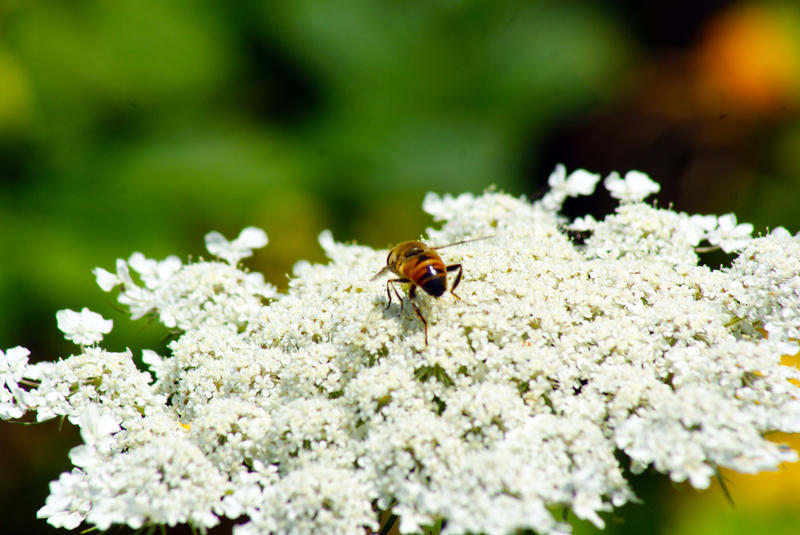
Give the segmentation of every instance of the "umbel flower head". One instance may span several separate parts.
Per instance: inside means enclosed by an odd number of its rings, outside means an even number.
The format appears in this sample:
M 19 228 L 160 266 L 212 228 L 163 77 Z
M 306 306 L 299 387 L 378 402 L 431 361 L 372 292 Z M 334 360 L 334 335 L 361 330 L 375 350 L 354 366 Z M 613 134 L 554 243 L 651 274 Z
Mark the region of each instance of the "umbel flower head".
M 768 431 L 800 432 L 799 370 L 779 364 L 782 353 L 796 352 L 800 329 L 800 239 L 784 230 L 756 239 L 731 216 L 692 216 L 642 203 L 659 186 L 642 173 L 614 174 L 603 182 L 621 205 L 606 218 L 567 220 L 557 213 L 566 197 L 591 194 L 601 177 L 581 170 L 570 175 L 560 166 L 549 181 L 553 190 L 537 203 L 490 191 L 478 196 L 426 196 L 423 207 L 442 224 L 424 239 L 433 246 L 484 236 L 492 237 L 442 250 L 446 262 L 464 266 L 458 301 L 446 292 L 439 300 L 418 291 L 416 301 L 429 326 L 428 341 L 413 308 L 396 300 L 387 308 L 386 282 L 369 280 L 386 262 L 387 251 L 335 242 L 329 231 L 319 236 L 328 264 L 297 263 L 287 293 L 279 293 L 260 276 L 238 267 L 238 262 L 267 241 L 263 232 L 250 228 L 231 243 L 215 232 L 206 239 L 209 251 L 223 261 L 150 260 L 138 253 L 117 262 L 115 273 L 97 268 L 98 284 L 107 292 L 119 287 L 119 299 L 135 317 L 150 315 L 178 334 L 166 355 L 144 352 L 145 371 L 137 370 L 130 352 L 112 352 L 95 345 L 59 362 L 30 365 L 22 348 L 10 349 L 3 397 L 5 417 L 34 409 L 39 420 L 62 415 L 81 428 L 85 443 L 69 453 L 75 468 L 51 484 L 51 493 L 39 515 L 55 526 L 73 528 L 84 522 L 105 530 L 114 524 L 214 526 L 223 517 L 240 520 L 236 534 L 358 534 L 377 529 L 381 510 L 398 516 L 400 533 L 415 533 L 433 525 L 444 533 L 507 534 L 525 527 L 545 534 L 569 532 L 570 526 L 550 511 L 561 506 L 602 528 L 603 514 L 635 498 L 623 473 L 652 469 L 705 489 L 719 466 L 753 473 L 796 460 L 797 453 L 763 438 Z M 697 246 L 711 243 L 737 255 L 729 267 L 714 269 L 698 264 Z M 591 233 L 583 244 L 572 243 L 566 231 L 570 227 Z M 21 388 L 22 377 L 39 378 L 37 388 Z

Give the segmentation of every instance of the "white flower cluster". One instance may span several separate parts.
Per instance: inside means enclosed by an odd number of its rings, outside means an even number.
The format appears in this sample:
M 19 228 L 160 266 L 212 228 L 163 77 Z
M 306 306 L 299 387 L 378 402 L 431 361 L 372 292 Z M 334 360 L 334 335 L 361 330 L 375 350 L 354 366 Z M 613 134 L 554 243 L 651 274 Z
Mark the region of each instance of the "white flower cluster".
M 541 533 L 566 533 L 570 525 L 550 514 L 553 507 L 565 507 L 602 528 L 601 514 L 634 499 L 623 472 L 652 468 L 703 489 L 719 466 L 746 472 L 774 469 L 798 455 L 762 437 L 768 431 L 800 432 L 799 370 L 779 364 L 782 353 L 796 352 L 800 329 L 800 239 L 782 231 L 754 240 L 729 217 L 692 216 L 643 204 L 640 200 L 659 188 L 641 172 L 607 178 L 605 184 L 622 204 L 601 222 L 587 217 L 571 224 L 592 232 L 583 245 L 572 244 L 556 211 L 566 197 L 592 192 L 600 177 L 583 171 L 569 175 L 560 167 L 550 180 L 554 192 L 535 204 L 500 193 L 425 198 L 424 206 L 443 226 L 428 235 L 430 245 L 491 236 L 441 251 L 447 263 L 462 263 L 464 274 L 456 299 L 447 293 L 437 300 L 419 291 L 416 301 L 429 324 L 428 342 L 413 308 L 396 300 L 388 307 L 385 283 L 369 281 L 385 263 L 387 251 L 337 243 L 327 231 L 320 236 L 329 264 L 297 263 L 287 294 L 279 294 L 260 277 L 235 266 L 267 237 L 253 228 L 231 242 L 214 233 L 207 238 L 208 251 L 224 260 L 183 264 L 173 257 L 159 263 L 138 254 L 117 262 L 116 274 L 96 269 L 97 281 L 105 291 L 120 285 L 119 299 L 137 317 L 150 313 L 179 334 L 164 357 L 148 350 L 142 358 L 150 373 L 137 370 L 130 352 L 112 353 L 94 345 L 58 363 L 27 364 L 27 351 L 16 347 L 2 354 L 2 417 L 14 418 L 31 408 L 40 420 L 63 414 L 80 427 L 85 443 L 69 453 L 75 468 L 51 484 L 51 494 L 39 514 L 53 525 L 73 528 L 84 522 L 99 527 L 187 523 L 207 528 L 222 518 L 244 519 L 236 534 L 359 534 L 378 529 L 381 510 L 398 515 L 401 534 L 439 525 L 444 533 L 506 534 L 525 527 Z M 735 237 L 740 254 L 729 268 L 714 270 L 698 264 L 698 243 L 727 244 Z M 106 326 L 89 317 L 88 337 Z M 22 388 L 21 381 L 39 379 L 38 388 Z

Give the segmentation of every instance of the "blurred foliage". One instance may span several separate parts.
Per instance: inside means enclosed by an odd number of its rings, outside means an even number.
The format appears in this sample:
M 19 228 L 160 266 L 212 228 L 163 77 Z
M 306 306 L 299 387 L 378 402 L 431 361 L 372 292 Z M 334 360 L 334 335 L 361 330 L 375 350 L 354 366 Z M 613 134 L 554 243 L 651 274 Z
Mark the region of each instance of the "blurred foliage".
M 295 260 L 323 261 L 315 236 L 330 227 L 336 237 L 381 247 L 420 235 L 431 222 L 419 209 L 425 191 L 477 192 L 493 183 L 512 193 L 538 196 L 555 162 L 602 172 L 639 168 L 663 184 L 662 205 L 673 201 L 678 209 L 718 213 L 733 211 L 760 228 L 782 224 L 795 233 L 800 227 L 796 201 L 800 192 L 800 68 L 800 10 L 795 2 L 627 2 L 532 0 L 368 0 L 265 2 L 193 0 L 5 0 L 0 3 L 0 249 L 0 346 L 29 346 L 35 358 L 53 358 L 76 350 L 57 335 L 55 310 L 87 306 L 116 321 L 108 348 L 163 348 L 166 332 L 142 321 L 131 323 L 95 285 L 90 271 L 139 250 L 151 258 L 204 256 L 203 235 L 213 229 L 231 237 L 248 224 L 263 227 L 271 243 L 247 263 L 282 288 Z M 67 467 L 65 450 L 78 439 L 73 431 L 52 434 L 4 425 L 2 500 L 15 521 L 2 521 L 3 533 L 51 531 L 33 516 L 46 494 L 46 483 Z M 612 521 L 609 530 L 622 533 L 659 516 L 633 505 L 626 509 L 627 524 Z M 600 195 L 567 208 L 578 213 L 607 211 L 611 205 Z M 653 491 L 656 502 L 669 502 L 661 491 Z
M 0 322 L 0 338 L 10 343 L 27 343 L 44 355 L 63 347 L 38 336 L 47 314 L 64 307 L 103 307 L 103 299 L 92 287 L 90 269 L 136 250 L 158 258 L 170 253 L 202 255 L 202 234 L 215 229 L 231 235 L 250 223 L 265 228 L 274 243 L 254 263 L 280 286 L 297 258 L 322 259 L 314 240 L 321 229 L 331 226 L 339 239 L 357 239 L 379 246 L 420 234 L 427 221 L 418 208 L 425 191 L 478 191 L 492 183 L 519 193 L 525 189 L 518 165 L 533 135 L 539 136 L 556 119 L 603 96 L 605 81 L 630 61 L 630 45 L 612 19 L 588 3 L 530 2 L 280 2 L 276 3 L 118 0 L 114 2 L 84 1 L 16 2 L 5 8 L 0 55 L 0 74 L 10 89 L 3 99 L 0 174 L 4 250 L 13 250 L 0 269 L 0 295 L 10 314 Z

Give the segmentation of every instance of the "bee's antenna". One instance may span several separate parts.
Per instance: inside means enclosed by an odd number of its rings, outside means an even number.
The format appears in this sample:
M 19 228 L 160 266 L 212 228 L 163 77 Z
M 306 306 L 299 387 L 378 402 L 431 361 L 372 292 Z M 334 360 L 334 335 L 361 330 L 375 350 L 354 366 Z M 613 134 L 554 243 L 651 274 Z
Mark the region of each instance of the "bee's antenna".
M 390 267 L 389 266 L 385 266 L 369 280 L 373 281 L 376 280 L 378 278 L 390 269 Z
M 492 238 L 496 235 L 488 235 L 490 236 L 485 236 L 471 239 L 463 240 L 450 243 L 441 246 L 433 247 L 431 249 L 437 250 L 453 246 L 471 242 L 483 240 Z

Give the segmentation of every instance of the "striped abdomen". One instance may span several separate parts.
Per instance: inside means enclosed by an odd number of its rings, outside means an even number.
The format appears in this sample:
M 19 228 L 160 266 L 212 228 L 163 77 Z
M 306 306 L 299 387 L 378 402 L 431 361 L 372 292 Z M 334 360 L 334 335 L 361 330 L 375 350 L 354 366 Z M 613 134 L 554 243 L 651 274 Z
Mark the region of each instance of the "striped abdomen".
M 445 291 L 447 286 L 446 271 L 445 265 L 437 253 L 429 249 L 408 258 L 402 262 L 400 269 L 403 275 L 430 295 L 436 297 L 441 296 Z

